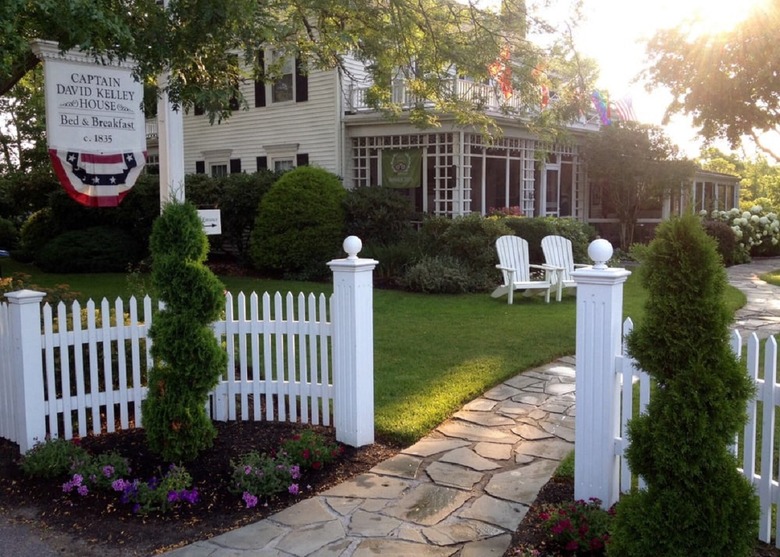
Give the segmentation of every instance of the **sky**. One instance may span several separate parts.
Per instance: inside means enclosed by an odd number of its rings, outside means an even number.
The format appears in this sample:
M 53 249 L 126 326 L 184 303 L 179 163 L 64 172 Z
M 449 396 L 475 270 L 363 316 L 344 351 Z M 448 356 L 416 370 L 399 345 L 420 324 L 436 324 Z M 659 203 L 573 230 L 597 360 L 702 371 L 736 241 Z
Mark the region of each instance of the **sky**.
M 638 120 L 643 123 L 661 125 L 665 109 L 671 99 L 670 94 L 661 88 L 647 93 L 643 83 L 632 82 L 645 66 L 645 45 L 640 41 L 650 38 L 657 29 L 672 27 L 687 19 L 694 19 L 703 30 L 725 30 L 740 20 L 748 7 L 767 0 L 584 0 L 584 18 L 575 34 L 575 42 L 582 53 L 596 60 L 601 68 L 598 86 L 609 91 L 613 100 L 630 97 Z M 701 144 L 691 123 L 685 116 L 675 116 L 664 128 L 668 136 L 690 157 L 698 156 Z M 559 9 L 570 2 L 567 0 L 552 0 L 553 5 Z M 717 143 L 718 147 L 725 151 L 731 150 L 726 143 Z M 749 156 L 753 150 L 748 149 Z

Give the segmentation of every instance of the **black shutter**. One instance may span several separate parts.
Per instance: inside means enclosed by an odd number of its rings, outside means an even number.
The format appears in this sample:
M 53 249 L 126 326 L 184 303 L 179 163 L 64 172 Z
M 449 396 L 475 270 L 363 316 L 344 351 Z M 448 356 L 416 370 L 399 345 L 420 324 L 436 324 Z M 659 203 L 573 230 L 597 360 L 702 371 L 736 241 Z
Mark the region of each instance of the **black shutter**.
M 196 103 L 195 102 L 194 109 L 194 114 L 195 116 L 199 116 L 205 114 L 205 110 L 202 104 Z
M 230 170 L 230 174 L 236 174 L 241 173 L 241 159 L 230 159 L 230 164 L 229 166 Z
M 309 155 L 305 153 L 298 153 L 296 156 L 296 166 L 308 166 L 309 162 Z
M 296 57 L 295 64 L 295 102 L 301 102 L 308 101 L 308 77 L 302 74 L 301 69 L 301 59 Z
M 196 170 L 195 171 L 196 174 L 205 174 L 205 161 L 196 161 L 195 166 Z
M 263 170 L 268 168 L 268 164 L 267 157 L 265 156 L 257 156 L 256 159 L 257 171 Z
M 266 89 L 264 81 L 260 80 L 255 80 L 254 86 L 255 92 L 255 107 L 262 107 L 266 106 Z M 264 50 L 260 49 L 258 53 L 258 64 L 263 76 L 264 74 Z

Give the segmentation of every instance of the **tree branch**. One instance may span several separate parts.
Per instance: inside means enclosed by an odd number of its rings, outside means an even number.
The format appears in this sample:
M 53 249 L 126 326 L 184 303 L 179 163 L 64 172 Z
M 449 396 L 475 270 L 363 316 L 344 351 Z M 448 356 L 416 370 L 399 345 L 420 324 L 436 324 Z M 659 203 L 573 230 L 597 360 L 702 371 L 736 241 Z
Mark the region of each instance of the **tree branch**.
M 0 96 L 4 95 L 20 80 L 39 63 L 39 59 L 31 50 L 27 50 L 24 55 L 24 58 L 20 60 L 14 67 L 11 73 L 0 80 Z
M 756 144 L 760 150 L 774 158 L 775 160 L 780 161 L 780 154 L 764 144 L 756 132 L 753 129 L 751 132 L 751 137 Z

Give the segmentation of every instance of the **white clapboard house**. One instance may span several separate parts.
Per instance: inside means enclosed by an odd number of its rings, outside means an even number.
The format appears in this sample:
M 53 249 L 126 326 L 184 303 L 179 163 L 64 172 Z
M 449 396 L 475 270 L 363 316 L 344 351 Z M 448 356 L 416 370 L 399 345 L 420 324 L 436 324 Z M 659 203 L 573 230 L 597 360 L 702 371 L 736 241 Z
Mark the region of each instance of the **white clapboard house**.
M 521 215 L 572 217 L 599 225 L 615 222 L 596 187 L 591 188 L 575 139 L 600 128 L 597 115 L 571 123 L 573 142 L 545 147 L 546 161 L 539 163 L 537 155 L 543 144 L 520 119 L 501 110 L 502 105 L 519 103 L 519 98 L 504 95 L 497 84 L 484 84 L 453 77 L 453 85 L 459 94 L 480 99 L 503 132 L 502 137 L 491 143 L 476 129 L 457 126 L 453 118 L 442 117 L 439 128 L 420 130 L 403 117 L 391 120 L 368 106 L 364 97 L 370 83 L 358 60 L 347 57 L 348 71 L 313 71 L 304 76 L 293 59 L 287 60 L 283 78 L 274 83 L 246 82 L 241 85 L 249 109 L 235 111 L 229 119 L 211 125 L 207 116 L 192 110 L 184 116 L 184 142 L 185 172 L 217 176 L 266 168 L 280 171 L 307 164 L 324 168 L 341 177 L 346 188 L 382 185 L 396 187 L 412 199 L 418 212 L 456 217 L 473 213 L 488 214 L 492 208 L 514 207 Z M 737 177 L 708 173 L 682 189 L 681 193 L 642 217 L 654 223 L 692 203 L 703 208 L 730 208 L 738 203 Z M 388 167 L 410 167 L 414 175 L 409 183 L 388 183 Z M 412 100 L 401 79 L 392 87 L 393 101 L 409 107 Z M 150 152 L 154 158 L 154 123 L 149 124 Z M 272 56 L 272 50 L 260 57 Z

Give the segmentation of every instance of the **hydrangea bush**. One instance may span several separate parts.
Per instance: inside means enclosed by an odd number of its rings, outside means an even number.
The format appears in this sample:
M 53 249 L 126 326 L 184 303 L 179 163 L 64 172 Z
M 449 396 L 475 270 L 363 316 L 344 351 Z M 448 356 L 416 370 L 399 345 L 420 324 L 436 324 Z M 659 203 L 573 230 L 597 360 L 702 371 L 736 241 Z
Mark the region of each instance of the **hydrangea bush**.
M 734 232 L 745 262 L 749 261 L 751 255 L 768 255 L 780 253 L 780 219 L 776 213 L 764 211 L 763 206 L 755 205 L 748 211 L 743 211 L 738 208 L 733 208 L 727 211 L 715 210 L 709 213 L 705 211 L 699 212 L 702 217 L 728 224 Z

